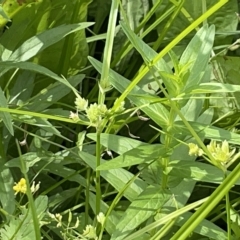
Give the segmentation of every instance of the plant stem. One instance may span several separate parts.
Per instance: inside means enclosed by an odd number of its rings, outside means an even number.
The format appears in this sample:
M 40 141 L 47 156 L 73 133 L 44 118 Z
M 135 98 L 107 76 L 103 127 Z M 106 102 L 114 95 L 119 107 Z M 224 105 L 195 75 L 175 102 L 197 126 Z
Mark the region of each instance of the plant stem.
M 231 222 L 230 213 L 231 215 L 230 210 L 230 205 L 229 192 L 227 192 L 225 196 L 226 200 L 226 205 L 227 221 L 227 228 L 228 236 L 228 240 L 231 240 Z M 227 172 L 225 172 L 225 179 L 227 176 Z
M 99 214 L 100 210 L 101 194 L 101 188 L 100 175 L 100 171 L 98 170 L 96 170 L 96 201 L 96 215 Z M 101 145 L 100 138 L 101 132 L 99 131 L 97 131 L 97 135 L 96 150 L 96 168 L 100 165 L 101 155 Z
M 112 53 L 113 44 L 114 40 L 116 24 L 118 11 L 118 0 L 112 0 L 112 3 L 109 18 L 107 33 L 106 44 L 104 50 L 103 60 L 103 64 L 99 86 L 100 90 L 99 91 L 98 104 L 103 104 L 105 100 L 105 93 L 110 86 L 109 76 L 109 71 Z
M 22 158 L 22 155 L 19 143 L 16 139 L 16 141 L 17 149 L 20 157 L 21 165 L 21 169 L 23 174 L 26 181 L 27 188 L 27 192 L 26 192 L 28 199 L 29 203 L 29 207 L 32 214 L 33 226 L 34 224 L 35 239 L 41 239 L 41 237 L 39 221 L 37 213 L 35 204 L 32 193 L 31 192 L 29 180 L 27 175 L 26 164 Z

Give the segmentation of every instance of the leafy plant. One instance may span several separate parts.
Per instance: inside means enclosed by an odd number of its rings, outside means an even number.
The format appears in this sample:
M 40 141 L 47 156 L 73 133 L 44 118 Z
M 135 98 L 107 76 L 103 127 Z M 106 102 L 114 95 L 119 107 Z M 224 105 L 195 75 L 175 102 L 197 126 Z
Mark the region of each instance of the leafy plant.
M 240 171 L 238 146 L 240 142 L 238 130 L 239 118 L 238 47 L 237 32 L 238 19 L 235 14 L 238 10 L 238 1 L 221 0 L 217 1 L 164 0 L 142 1 L 138 0 L 72 1 L 32 1 L 6 0 L 1 2 L 1 12 L 0 25 L 3 29 L 0 39 L 1 62 L 0 111 L 1 122 L 0 127 L 1 145 L 0 156 L 1 224 L 0 233 L 1 239 L 106 239 L 117 240 L 148 239 L 152 240 L 163 239 L 239 239 L 239 198 L 238 194 Z

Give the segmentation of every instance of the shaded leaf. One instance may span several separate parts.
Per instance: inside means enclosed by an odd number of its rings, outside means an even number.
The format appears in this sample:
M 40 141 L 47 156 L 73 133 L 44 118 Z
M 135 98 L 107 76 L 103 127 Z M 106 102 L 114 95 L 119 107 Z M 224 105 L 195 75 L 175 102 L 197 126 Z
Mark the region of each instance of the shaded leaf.
M 136 148 L 130 150 L 117 157 L 112 160 L 110 160 L 105 163 L 100 165 L 97 169 L 98 170 L 106 170 L 124 167 L 126 167 L 143 163 L 146 163 L 155 160 L 159 158 L 163 158 L 169 156 L 171 150 L 167 150 L 165 146 L 164 145 L 156 144 L 157 145 L 153 144 L 152 145 L 148 145 L 140 146 Z
M 123 215 L 116 227 L 116 229 L 112 235 L 111 240 L 118 240 L 125 239 L 125 237 L 138 227 L 138 226 L 149 218 L 169 200 L 171 196 L 170 192 L 165 191 L 160 187 L 148 186 L 138 197 L 138 198 L 133 201 Z
M 123 169 L 112 169 L 108 171 L 101 171 L 100 174 L 106 181 L 114 187 L 117 191 L 121 191 L 124 187 L 134 176 L 133 174 Z M 146 183 L 139 178 L 137 178 L 125 191 L 123 195 L 132 202 L 146 187 Z M 80 154 L 79 155 L 85 163 L 91 167 L 95 172 L 96 168 L 96 157 L 92 155 L 82 151 L 78 153 Z M 107 161 L 101 160 L 101 164 Z

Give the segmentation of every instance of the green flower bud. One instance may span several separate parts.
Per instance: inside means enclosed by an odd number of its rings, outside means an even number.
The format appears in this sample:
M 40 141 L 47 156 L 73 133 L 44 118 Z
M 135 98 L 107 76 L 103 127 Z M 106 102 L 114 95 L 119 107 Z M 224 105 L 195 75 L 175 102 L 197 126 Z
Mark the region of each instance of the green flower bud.
M 85 230 L 83 232 L 83 236 L 89 239 L 96 239 L 97 237 L 96 233 L 96 229 L 92 226 L 91 225 L 87 225 Z
M 75 101 L 75 103 L 77 110 L 81 111 L 85 111 L 87 109 L 88 105 L 88 100 L 85 99 L 81 97 L 77 97 Z
M 189 155 L 191 156 L 195 155 L 193 156 L 202 156 L 204 152 L 203 151 L 202 149 L 198 147 L 199 146 L 193 143 L 190 143 L 188 144 L 189 148 Z

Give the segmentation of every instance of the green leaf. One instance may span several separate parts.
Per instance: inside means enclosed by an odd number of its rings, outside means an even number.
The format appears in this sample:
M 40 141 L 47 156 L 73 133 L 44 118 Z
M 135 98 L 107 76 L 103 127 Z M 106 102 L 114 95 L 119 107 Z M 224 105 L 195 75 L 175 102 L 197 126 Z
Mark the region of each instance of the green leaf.
M 160 186 L 156 187 L 152 186 L 148 186 L 138 197 L 138 198 L 133 201 L 123 215 L 116 227 L 116 229 L 112 235 L 111 240 L 120 240 L 125 239 L 125 237 L 133 231 L 142 223 L 152 216 L 154 214 L 169 200 L 171 196 L 170 192 L 164 191 L 163 190 Z
M 143 145 L 146 145 L 146 143 L 133 139 L 126 137 L 111 134 L 103 133 L 100 135 L 100 139 L 101 145 L 105 146 L 106 148 L 115 152 L 119 154 L 120 155 L 134 148 L 136 148 Z M 87 134 L 87 137 L 95 141 L 97 140 L 97 134 L 95 133 L 89 133 L 91 134 Z
M 230 143 L 235 144 L 240 144 L 239 134 L 231 132 L 227 130 L 220 128 L 212 126 L 207 125 L 202 123 L 201 124 L 196 122 L 189 122 L 192 127 L 197 133 L 202 134 L 203 137 L 209 139 L 214 139 L 220 141 L 226 140 Z M 177 132 L 186 136 L 189 135 L 189 131 L 183 123 L 179 121 L 176 121 L 174 125 L 172 130 L 173 132 Z
M 1 163 L 0 180 L 0 189 L 1 195 L 0 202 L 1 200 L 1 205 L 4 211 L 5 211 L 9 214 L 13 214 L 13 213 L 15 209 L 15 198 L 13 188 L 14 184 L 14 180 L 13 179 L 12 174 L 9 168 L 3 167 L 2 161 Z M 7 220 L 9 216 L 6 216 Z
M 97 166 L 97 170 L 105 170 L 114 169 L 118 168 L 131 166 L 135 165 L 152 161 L 157 159 L 160 157 L 164 158 L 165 157 L 169 156 L 171 150 L 167 150 L 165 146 L 160 144 L 150 144 L 152 145 L 148 145 L 140 146 L 136 148 L 130 150 L 117 157 L 112 160 L 105 162 L 107 163 L 101 164 L 98 168 Z
M 233 92 L 239 92 L 240 90 L 240 85 L 227 84 L 211 82 L 212 83 L 203 83 L 198 86 L 191 87 L 190 89 L 186 89 L 186 92 L 189 92 L 190 94 L 194 94 L 211 93 L 216 93 Z
M 202 78 L 207 67 L 212 49 L 214 40 L 215 32 L 215 28 L 213 25 L 208 28 L 206 24 L 205 26 L 200 29 L 188 45 L 180 59 L 180 63 L 182 66 L 186 65 L 190 63 L 190 66 L 188 66 L 188 74 L 183 78 L 185 78 L 184 82 L 186 83 L 185 88 L 185 89 L 190 87 L 193 86 L 200 84 Z
M 67 190 L 56 193 L 56 194 L 49 197 L 49 208 L 55 208 L 60 205 L 64 203 L 66 201 L 67 201 L 75 196 L 77 191 L 78 191 L 78 188 L 70 188 L 72 189 L 67 189 Z
M 199 162 L 188 161 L 180 160 L 176 160 L 174 161 L 170 161 L 170 163 L 168 167 L 167 166 L 167 171 L 169 175 L 175 176 L 183 178 L 189 178 L 198 181 L 213 183 L 220 184 L 222 183 L 225 177 L 223 171 L 216 167 L 212 165 Z M 240 184 L 240 179 L 239 181 L 235 183 L 238 185 Z
M 19 48 L 14 51 L 8 60 L 11 61 L 26 61 L 45 49 L 46 48 L 50 46 L 59 41 L 69 34 L 70 34 L 93 25 L 93 23 L 80 23 L 78 24 L 74 24 L 58 26 L 58 27 L 44 31 L 44 32 L 32 37 L 23 43 Z
M 105 171 L 101 171 L 100 173 L 101 177 L 102 177 L 118 191 L 121 191 L 124 187 L 134 176 L 133 174 L 123 169 L 111 169 L 113 170 Z M 138 178 L 124 191 L 124 196 L 131 201 L 133 201 L 146 187 L 146 183 L 139 178 Z M 96 169 L 96 157 L 92 155 L 82 151 L 78 153 L 80 154 L 79 155 L 84 162 L 88 165 L 95 171 Z M 107 161 L 101 160 L 101 164 Z
M 0 62 L 0 70 L 2 70 L 0 74 L 1 77 L 4 73 L 5 73 L 11 69 L 19 68 L 39 73 L 49 77 L 58 81 L 62 83 L 68 87 L 73 90 L 74 93 L 76 93 L 76 91 L 74 87 L 66 80 L 62 79 L 64 78 L 59 77 L 54 73 L 46 68 L 36 64 L 29 62 L 12 62 L 8 61 L 6 62 Z
M 10 113 L 4 112 L 0 112 L 0 116 L 2 119 L 4 124 L 12 136 L 13 134 L 14 136 L 14 132 L 12 124 L 12 119 Z M 8 104 L 6 99 L 4 93 L 0 87 L 0 103 L 2 107 L 8 108 Z
M 53 84 L 44 89 L 42 89 L 38 96 L 34 96 L 34 101 L 29 105 L 29 109 L 34 111 L 36 112 L 40 112 L 48 108 L 53 104 L 54 104 L 59 100 L 65 96 L 70 93 L 70 88 L 66 88 L 66 86 L 61 83 L 57 82 Z M 75 87 L 80 83 L 81 83 L 85 76 L 86 75 L 81 74 L 68 78 L 69 83 L 74 87 Z
M 35 165 L 35 164 L 41 160 L 41 158 L 35 153 L 27 153 L 23 155 L 22 156 L 22 160 L 24 160 L 26 168 L 26 172 L 28 172 L 31 167 Z M 21 169 L 22 169 L 21 163 L 19 158 L 15 158 L 13 159 L 12 159 L 5 164 L 6 167 L 17 167 Z

